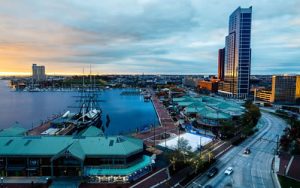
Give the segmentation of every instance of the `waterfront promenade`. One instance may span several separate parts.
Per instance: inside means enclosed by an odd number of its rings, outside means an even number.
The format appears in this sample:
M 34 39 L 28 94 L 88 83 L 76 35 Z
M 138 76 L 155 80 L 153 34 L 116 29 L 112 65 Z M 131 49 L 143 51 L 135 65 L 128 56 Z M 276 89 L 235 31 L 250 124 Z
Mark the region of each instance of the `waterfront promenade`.
M 159 120 L 160 126 L 153 128 L 146 132 L 141 132 L 133 134 L 134 137 L 142 139 L 147 146 L 153 146 L 159 144 L 158 140 L 160 140 L 161 141 L 165 139 L 163 137 L 165 133 L 172 134 L 178 134 L 178 128 L 175 124 L 174 120 L 171 117 L 168 111 L 164 106 L 162 103 L 152 92 L 152 98 L 151 100 L 157 114 Z

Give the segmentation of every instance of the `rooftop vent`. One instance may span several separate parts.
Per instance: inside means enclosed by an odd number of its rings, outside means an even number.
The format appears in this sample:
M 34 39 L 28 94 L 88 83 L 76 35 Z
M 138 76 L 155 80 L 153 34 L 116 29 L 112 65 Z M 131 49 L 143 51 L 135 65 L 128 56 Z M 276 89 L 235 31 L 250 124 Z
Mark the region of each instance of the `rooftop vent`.
M 5 146 L 6 146 L 10 145 L 13 141 L 11 138 L 8 142 L 6 142 Z
M 126 140 L 121 137 L 119 135 L 116 140 L 116 143 L 120 143 L 125 141 Z
M 23 145 L 26 146 L 30 144 L 32 140 L 27 140 L 25 144 Z
M 109 145 L 109 146 L 113 146 L 114 142 L 114 140 L 110 140 Z

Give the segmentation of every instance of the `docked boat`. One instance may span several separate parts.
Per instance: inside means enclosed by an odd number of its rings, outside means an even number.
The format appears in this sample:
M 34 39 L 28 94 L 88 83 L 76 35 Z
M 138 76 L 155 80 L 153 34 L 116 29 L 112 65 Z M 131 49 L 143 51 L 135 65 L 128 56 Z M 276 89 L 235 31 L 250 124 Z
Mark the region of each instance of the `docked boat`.
M 78 132 L 90 126 L 94 126 L 100 128 L 101 128 L 102 124 L 101 115 L 102 115 L 102 111 L 96 104 L 96 95 L 90 94 L 88 95 L 83 97 L 82 95 L 81 99 L 81 103 L 79 107 L 70 107 L 73 108 L 79 108 L 79 112 L 75 113 L 70 111 L 65 112 L 62 116 L 56 119 L 51 122 L 52 128 L 58 128 L 60 129 L 59 134 L 71 134 L 75 132 Z

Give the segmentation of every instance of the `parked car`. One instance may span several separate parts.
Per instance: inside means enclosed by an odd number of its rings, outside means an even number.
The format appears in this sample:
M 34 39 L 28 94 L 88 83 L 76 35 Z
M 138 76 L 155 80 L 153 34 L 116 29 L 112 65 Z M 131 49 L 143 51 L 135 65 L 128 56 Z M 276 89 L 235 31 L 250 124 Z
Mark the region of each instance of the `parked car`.
M 251 152 L 250 148 L 246 148 L 244 151 L 244 154 L 248 154 L 247 155 L 251 153 Z
M 218 173 L 218 169 L 215 167 L 214 167 L 210 169 L 207 174 L 208 177 L 211 178 L 217 174 Z
M 225 175 L 229 175 L 232 174 L 233 170 L 233 168 L 232 167 L 228 167 L 225 171 Z

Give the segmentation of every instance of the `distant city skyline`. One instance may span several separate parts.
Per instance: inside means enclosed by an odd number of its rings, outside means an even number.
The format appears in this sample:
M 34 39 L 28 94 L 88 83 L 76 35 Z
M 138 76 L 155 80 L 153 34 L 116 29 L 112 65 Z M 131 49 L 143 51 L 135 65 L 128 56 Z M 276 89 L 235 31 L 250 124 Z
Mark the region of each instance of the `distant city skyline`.
M 84 67 L 88 74 L 91 63 L 93 74 L 217 74 L 218 68 L 218 49 L 224 47 L 225 37 L 228 33 L 228 19 L 233 10 L 239 7 L 253 7 L 252 21 L 252 37 L 251 41 L 252 55 L 252 65 L 251 74 L 300 74 L 300 10 L 300 1 L 295 0 L 285 1 L 281 0 L 269 2 L 256 0 L 234 1 L 213 1 L 184 0 L 172 1 L 148 0 L 98 1 L 94 0 L 86 2 L 77 0 L 49 1 L 27 0 L 29 1 L 12 0 L 8 1 L 0 1 L 0 75 L 17 74 L 24 74 L 31 75 L 31 64 L 40 64 L 46 66 L 48 74 L 81 74 Z

